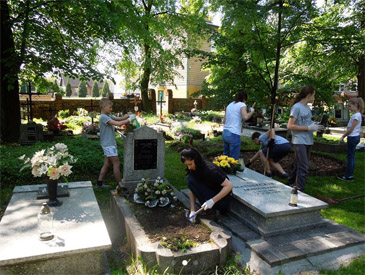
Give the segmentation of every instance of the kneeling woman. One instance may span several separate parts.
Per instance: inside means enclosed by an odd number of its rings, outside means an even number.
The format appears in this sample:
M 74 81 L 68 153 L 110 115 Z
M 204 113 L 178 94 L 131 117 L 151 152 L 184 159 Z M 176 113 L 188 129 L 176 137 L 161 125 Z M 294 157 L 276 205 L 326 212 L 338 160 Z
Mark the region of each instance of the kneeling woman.
M 222 169 L 211 162 L 202 159 L 202 157 L 196 149 L 192 148 L 182 150 L 181 155 L 181 160 L 187 167 L 187 176 L 186 178 L 187 184 L 190 190 L 190 217 L 195 216 L 195 200 L 198 199 L 204 210 L 213 208 L 220 211 L 221 213 L 225 213 L 229 211 L 230 207 L 233 185 L 230 181 Z

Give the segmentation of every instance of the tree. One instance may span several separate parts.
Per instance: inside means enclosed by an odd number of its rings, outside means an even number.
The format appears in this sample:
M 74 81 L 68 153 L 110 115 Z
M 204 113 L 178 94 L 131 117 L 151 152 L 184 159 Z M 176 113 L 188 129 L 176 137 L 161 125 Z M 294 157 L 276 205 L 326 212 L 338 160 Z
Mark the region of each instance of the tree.
M 79 89 L 78 93 L 79 97 L 86 97 L 87 95 L 87 91 L 86 82 L 84 81 L 80 81 L 78 89 Z
M 111 93 L 109 87 L 108 83 L 109 82 L 105 81 L 102 89 L 102 95 L 103 97 L 107 97 L 107 95 Z
M 213 1 L 215 9 L 222 9 L 224 16 L 222 22 L 222 27 L 219 34 L 214 37 L 217 53 L 211 57 L 206 66 L 212 70 L 204 92 L 211 95 L 216 95 L 224 91 L 224 95 L 218 95 L 214 99 L 223 99 L 224 104 L 232 101 L 232 96 L 240 90 L 246 91 L 250 98 L 260 102 L 264 105 L 268 103 L 274 104 L 277 98 L 284 95 L 282 90 L 278 90 L 280 80 L 285 79 L 286 72 L 281 69 L 281 62 L 284 56 L 284 52 L 299 41 L 304 27 L 314 15 L 315 9 L 314 1 L 307 0 L 303 1 L 255 1 L 245 0 L 240 1 L 218 0 Z
M 68 79 L 66 86 L 66 96 L 70 97 L 72 94 L 71 84 L 70 83 Z
M 186 49 L 193 46 L 198 42 L 197 37 L 201 35 L 201 27 L 207 14 L 205 6 L 205 1 L 201 0 L 182 1 L 180 6 L 177 0 L 160 1 L 150 0 L 143 0 L 139 1 L 115 1 L 118 8 L 122 10 L 129 10 L 128 19 L 133 27 L 128 29 L 127 32 L 131 39 L 129 40 L 128 47 L 124 49 L 124 58 L 129 60 L 129 62 L 121 62 L 120 67 L 122 70 L 133 62 L 140 68 L 140 74 L 136 82 L 141 91 L 143 108 L 148 113 L 151 109 L 150 103 L 148 99 L 148 89 L 150 84 L 156 84 L 172 82 L 177 73 L 174 68 L 182 66 L 182 62 Z M 126 30 L 123 26 L 119 31 L 125 35 Z M 136 53 L 140 57 L 136 60 Z
M 59 1 L 47 0 L 15 0 L 13 1 L 1 1 L 1 90 L 0 94 L 1 108 L 1 116 L 0 121 L 1 127 L 0 140 L 6 142 L 18 142 L 20 130 L 19 80 L 31 81 L 37 85 L 47 72 L 56 75 L 65 74 L 76 77 L 80 75 L 102 80 L 103 76 L 94 69 L 97 53 L 97 43 L 96 38 L 106 38 L 112 30 L 114 25 L 109 21 L 114 20 L 109 8 L 110 4 L 106 1 L 90 0 L 86 1 L 80 0 Z
M 97 81 L 95 81 L 93 82 L 92 91 L 92 96 L 95 97 L 99 97 L 99 87 Z
M 365 54 L 365 6 L 360 4 L 363 1 L 338 1 L 334 4 L 328 3 L 321 9 L 318 16 L 307 26 L 306 30 L 303 34 L 303 42 L 289 52 L 292 59 L 287 65 L 290 69 L 292 73 L 288 78 L 289 81 L 294 82 L 298 81 L 299 76 L 304 74 L 308 76 L 308 80 L 325 90 L 332 92 L 337 89 L 340 82 L 347 84 L 350 82 L 358 83 L 358 92 L 360 96 L 364 98 L 365 90 L 365 66 L 364 62 Z

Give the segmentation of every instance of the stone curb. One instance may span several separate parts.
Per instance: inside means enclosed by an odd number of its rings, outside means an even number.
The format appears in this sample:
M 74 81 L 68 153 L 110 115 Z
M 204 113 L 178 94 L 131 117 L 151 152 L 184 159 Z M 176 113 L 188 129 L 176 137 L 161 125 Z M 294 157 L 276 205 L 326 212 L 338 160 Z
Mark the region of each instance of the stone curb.
M 228 231 L 224 230 L 212 221 L 204 219 L 200 219 L 212 232 L 210 236 L 211 242 L 193 248 L 184 253 L 180 252 L 173 252 L 169 249 L 165 248 L 158 243 L 152 243 L 146 235 L 143 229 L 133 214 L 129 206 L 129 202 L 125 198 L 111 195 L 111 209 L 119 224 L 120 233 L 122 238 L 126 238 L 131 252 L 135 258 L 141 257 L 149 268 L 159 264 L 159 272 L 163 272 L 167 269 L 168 272 L 173 274 L 198 273 L 206 272 L 210 270 L 214 270 L 215 266 L 223 266 L 230 255 L 232 246 L 232 239 Z M 182 261 L 187 260 L 188 264 L 183 266 Z

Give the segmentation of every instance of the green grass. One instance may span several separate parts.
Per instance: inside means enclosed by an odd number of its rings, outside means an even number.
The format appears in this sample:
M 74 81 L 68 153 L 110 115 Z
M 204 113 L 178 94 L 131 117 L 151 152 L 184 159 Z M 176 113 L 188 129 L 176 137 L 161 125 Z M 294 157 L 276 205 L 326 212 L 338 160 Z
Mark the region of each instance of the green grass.
M 0 210 L 3 212 L 11 197 L 11 193 L 15 185 L 42 184 L 42 179 L 33 177 L 29 171 L 18 172 L 23 163 L 17 158 L 24 154 L 31 156 L 38 150 L 51 146 L 58 142 L 43 142 L 32 146 L 0 145 Z M 93 141 L 79 137 L 71 138 L 66 137 L 58 141 L 67 144 L 70 153 L 79 160 L 72 167 L 73 172 L 68 179 L 70 181 L 89 180 L 95 183 L 103 163 L 103 153 L 98 141 Z M 333 176 L 329 177 L 310 177 L 307 181 L 307 193 L 312 196 L 317 197 L 318 195 L 338 199 L 365 193 L 365 160 L 365 153 L 356 152 L 355 182 L 345 182 L 338 180 Z M 337 203 L 321 211 L 324 217 L 359 231 L 365 234 L 365 198 L 361 198 Z M 190 145 L 166 140 L 165 169 L 165 177 L 178 189 L 186 189 L 185 176 L 185 166 L 181 163 L 179 151 Z M 206 156 L 222 153 L 223 145 L 221 136 L 208 141 L 194 141 L 194 145 Z M 354 261 L 350 266 L 341 268 L 336 271 L 324 271 L 320 274 L 360 274 L 364 269 L 365 258 L 361 256 L 361 259 Z M 237 260 L 232 260 L 216 274 L 251 274 L 248 270 L 239 267 Z M 109 190 L 101 189 L 94 189 L 100 207 L 103 212 L 109 211 Z M 246 150 L 257 149 L 250 139 L 244 139 L 241 148 Z M 121 164 L 123 163 L 123 142 L 122 138 L 117 138 L 119 156 Z M 105 180 L 113 189 L 116 185 L 111 170 Z M 328 154 L 341 160 L 346 161 L 346 154 Z M 124 269 L 112 274 L 126 274 Z M 274 178 L 282 182 L 286 180 Z

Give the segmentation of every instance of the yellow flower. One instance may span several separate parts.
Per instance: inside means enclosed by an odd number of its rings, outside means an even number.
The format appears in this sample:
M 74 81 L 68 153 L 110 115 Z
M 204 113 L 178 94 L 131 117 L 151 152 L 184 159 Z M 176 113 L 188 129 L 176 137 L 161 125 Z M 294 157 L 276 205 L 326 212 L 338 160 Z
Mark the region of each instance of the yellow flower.
M 233 159 L 231 162 L 233 164 L 238 164 L 238 160 Z
M 235 159 L 231 157 L 227 157 L 227 159 L 231 164 Z
M 220 165 L 219 161 L 213 161 L 214 164 L 218 166 L 220 166 Z
M 218 159 L 219 161 L 224 160 L 226 160 L 228 157 L 224 155 L 222 155 L 218 157 Z
M 225 167 L 230 167 L 230 166 L 227 160 L 223 160 L 220 162 L 220 166 Z

